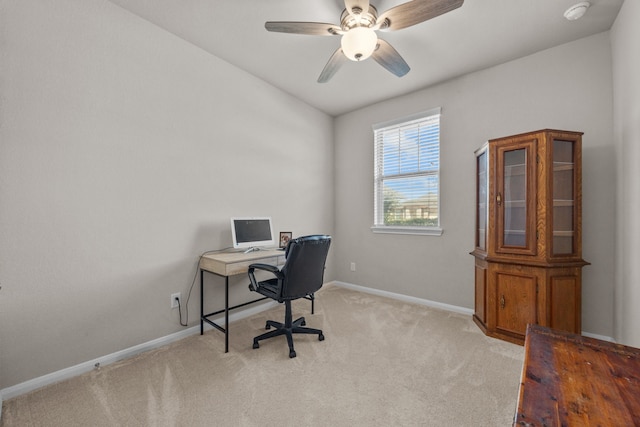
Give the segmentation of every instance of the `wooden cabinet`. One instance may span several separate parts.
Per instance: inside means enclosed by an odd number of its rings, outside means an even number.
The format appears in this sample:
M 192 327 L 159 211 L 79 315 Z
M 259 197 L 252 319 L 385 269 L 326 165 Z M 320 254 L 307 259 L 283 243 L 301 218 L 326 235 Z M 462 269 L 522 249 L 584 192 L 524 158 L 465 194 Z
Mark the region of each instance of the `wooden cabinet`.
M 581 333 L 581 268 L 588 263 L 582 259 L 581 238 L 581 133 L 546 129 L 529 133 L 491 140 L 476 152 L 476 215 L 475 248 L 472 254 L 475 258 L 475 322 L 488 335 L 522 344 L 528 324 L 537 324 L 576 333 Z

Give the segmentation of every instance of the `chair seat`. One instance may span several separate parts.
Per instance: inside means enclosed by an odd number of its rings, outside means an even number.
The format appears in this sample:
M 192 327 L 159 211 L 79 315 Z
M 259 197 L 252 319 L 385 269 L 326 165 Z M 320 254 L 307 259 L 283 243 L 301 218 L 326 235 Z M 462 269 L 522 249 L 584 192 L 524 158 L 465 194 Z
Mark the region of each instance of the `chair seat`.
M 278 279 L 269 279 L 269 280 L 258 282 L 258 287 L 257 292 L 267 297 L 275 300 L 279 300 L 280 298 L 279 294 Z

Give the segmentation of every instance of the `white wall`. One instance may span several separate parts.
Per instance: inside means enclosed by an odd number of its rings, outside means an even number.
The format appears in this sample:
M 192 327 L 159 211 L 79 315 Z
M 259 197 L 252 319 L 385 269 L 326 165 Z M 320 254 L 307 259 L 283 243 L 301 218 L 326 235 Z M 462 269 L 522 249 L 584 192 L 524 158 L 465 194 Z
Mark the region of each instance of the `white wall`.
M 616 312 L 616 337 L 618 341 L 640 348 L 640 262 L 640 225 L 637 220 L 640 209 L 640 126 L 640 59 L 640 29 L 638 25 L 640 18 L 640 2 L 633 0 L 626 0 L 611 31 L 613 65 L 614 121 L 614 132 L 617 155 L 617 220 L 616 230 L 619 237 L 616 246 L 616 286 L 615 290 Z
M 105 0 L 7 0 L 1 2 L 0 29 L 2 38 L 0 72 L 0 389 L 179 331 L 178 312 L 169 308 L 170 293 L 179 292 L 186 298 L 200 252 L 230 246 L 230 215 L 272 215 L 276 231 L 291 231 L 296 235 L 333 232 L 333 119 L 254 77 L 156 27 Z M 195 286 L 189 303 L 190 325 L 198 324 L 199 294 Z M 248 293 L 244 281 L 238 279 L 237 293 Z M 208 293 L 209 304 L 222 295 L 217 291 Z
M 603 33 L 548 50 L 341 116 L 336 119 L 336 235 L 338 242 L 335 254 L 336 278 L 342 281 L 473 309 L 474 294 L 473 259 L 469 254 L 474 245 L 475 150 L 489 139 L 545 128 L 583 131 L 583 257 L 593 265 L 583 268 L 583 331 L 610 337 L 613 333 L 614 222 L 615 164 L 612 130 L 612 94 L 611 53 L 608 33 Z M 370 229 L 373 222 L 373 157 L 372 124 L 408 115 L 438 106 L 442 107 L 441 128 L 441 219 L 444 233 L 441 237 L 373 234 Z M 356 272 L 349 271 L 349 264 L 356 261 Z

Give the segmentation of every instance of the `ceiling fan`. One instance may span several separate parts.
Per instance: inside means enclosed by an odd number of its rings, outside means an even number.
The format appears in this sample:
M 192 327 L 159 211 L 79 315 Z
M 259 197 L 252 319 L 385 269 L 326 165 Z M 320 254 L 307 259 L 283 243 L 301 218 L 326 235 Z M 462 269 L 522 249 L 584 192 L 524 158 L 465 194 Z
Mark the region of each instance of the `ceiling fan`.
M 408 73 L 410 69 L 407 63 L 391 45 L 377 36 L 376 31 L 392 31 L 412 26 L 451 11 L 462 6 L 464 0 L 413 0 L 394 7 L 379 15 L 376 8 L 366 0 L 345 0 L 345 8 L 341 14 L 340 25 L 312 22 L 269 21 L 264 24 L 267 31 L 298 34 L 328 36 L 342 35 L 341 45 L 333 54 L 325 66 L 318 79 L 318 83 L 324 83 L 330 80 L 337 71 L 348 59 L 354 61 L 361 61 L 371 57 L 386 69 L 400 78 Z

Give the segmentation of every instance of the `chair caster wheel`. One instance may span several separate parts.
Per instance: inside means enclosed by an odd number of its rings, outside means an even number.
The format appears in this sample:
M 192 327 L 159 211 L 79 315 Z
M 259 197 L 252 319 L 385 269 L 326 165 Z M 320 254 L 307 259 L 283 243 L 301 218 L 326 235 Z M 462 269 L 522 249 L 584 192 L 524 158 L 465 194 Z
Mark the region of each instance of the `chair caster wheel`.
M 259 343 L 254 341 L 253 345 L 253 349 L 255 349 L 259 348 Z
M 291 358 L 295 358 L 296 356 L 296 352 L 293 350 L 291 350 L 289 354 L 290 359 Z
M 325 338 L 323 334 L 319 334 L 318 338 L 320 342 L 321 341 L 324 341 Z
M 269 324 L 268 323 L 265 327 L 265 330 L 270 330 L 270 328 L 271 328 Z
M 302 320 L 300 324 L 302 326 L 306 326 L 306 321 L 304 320 Z

